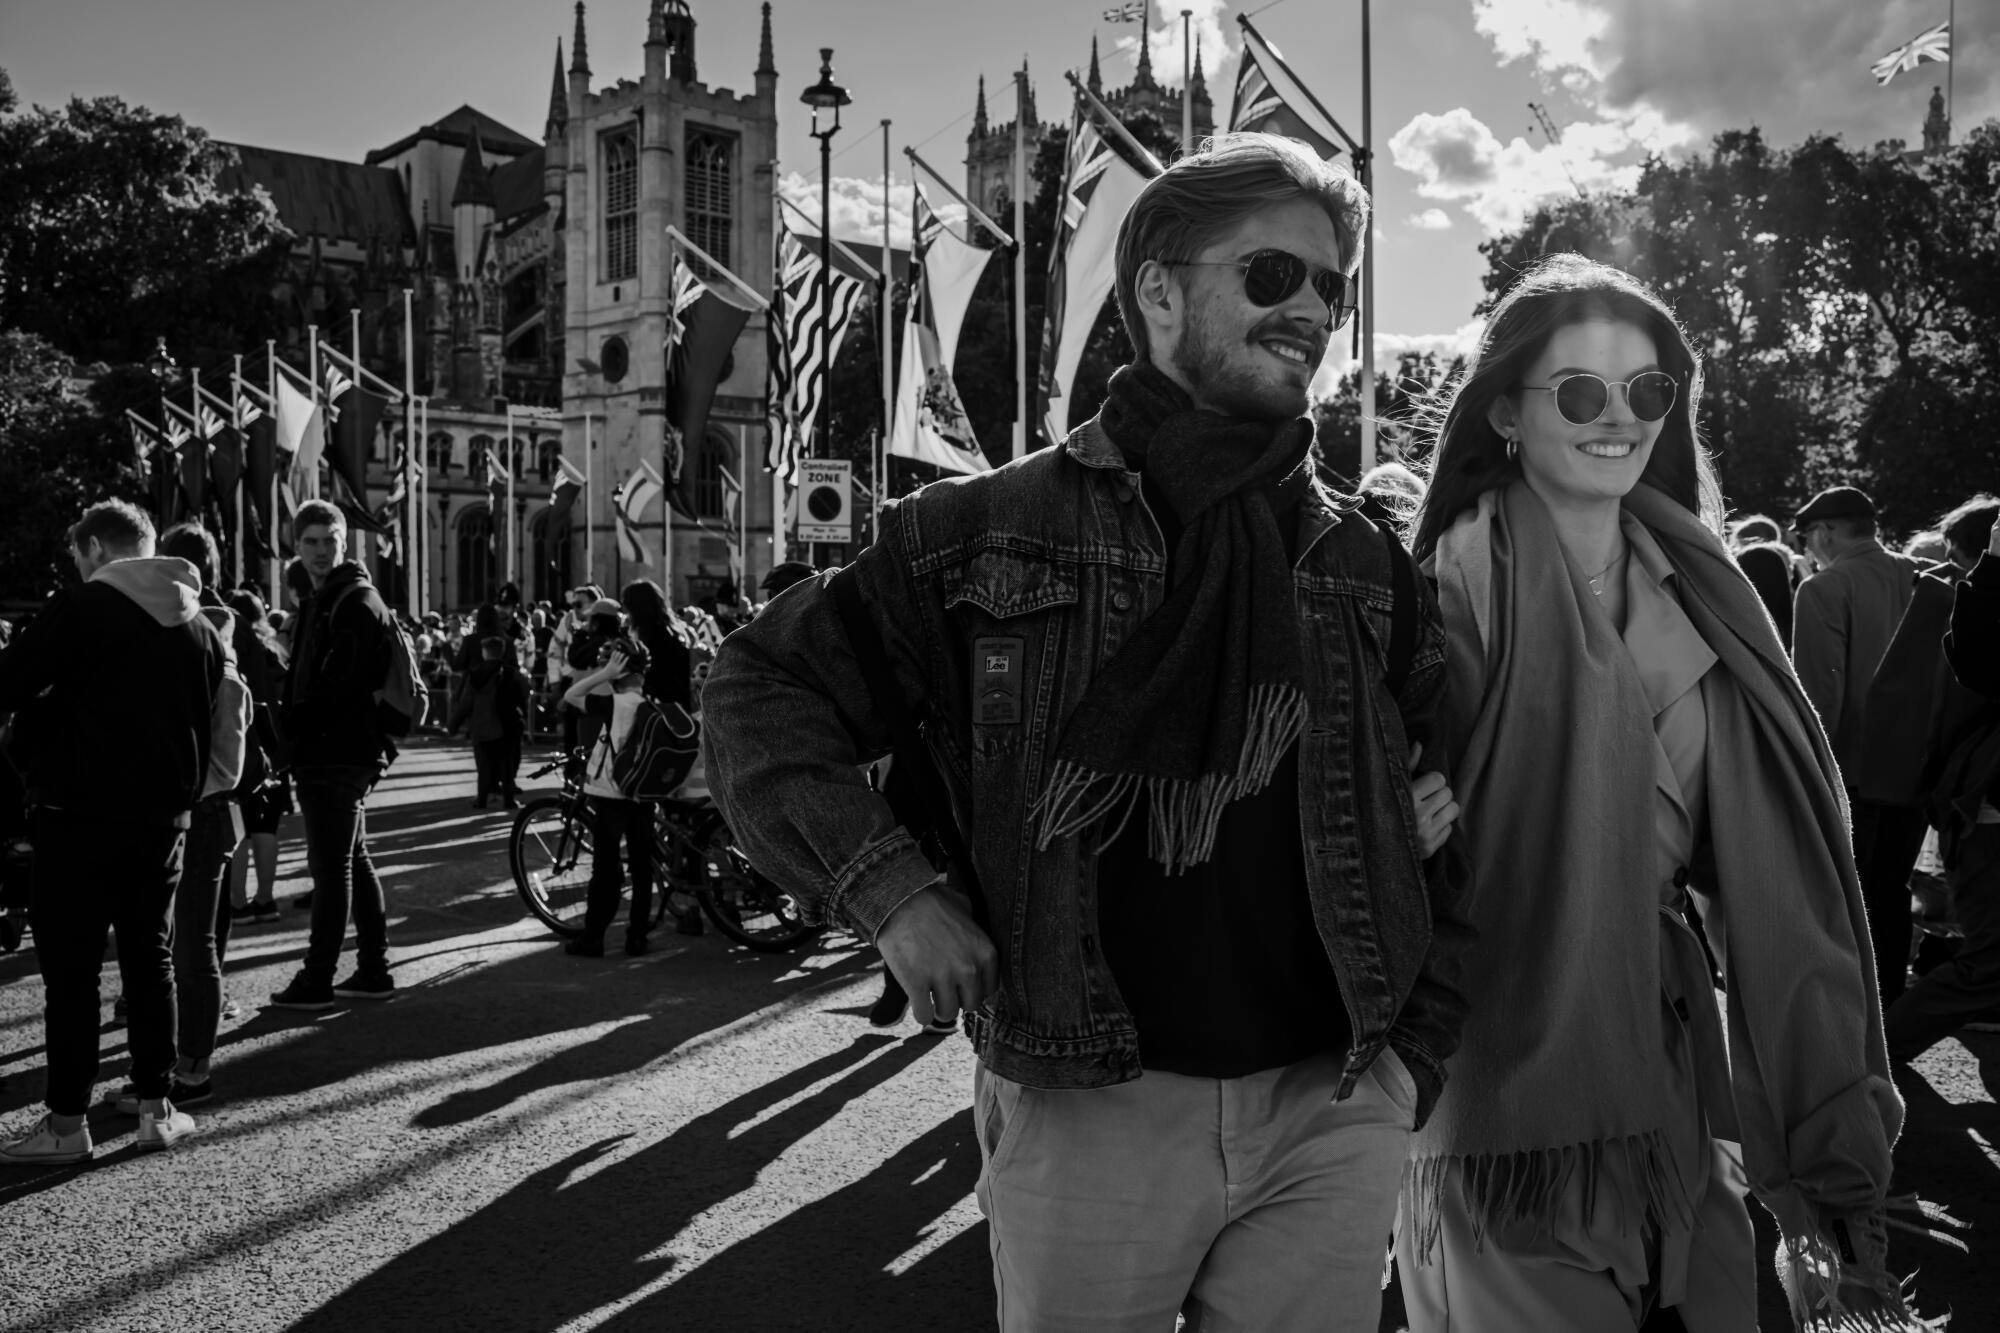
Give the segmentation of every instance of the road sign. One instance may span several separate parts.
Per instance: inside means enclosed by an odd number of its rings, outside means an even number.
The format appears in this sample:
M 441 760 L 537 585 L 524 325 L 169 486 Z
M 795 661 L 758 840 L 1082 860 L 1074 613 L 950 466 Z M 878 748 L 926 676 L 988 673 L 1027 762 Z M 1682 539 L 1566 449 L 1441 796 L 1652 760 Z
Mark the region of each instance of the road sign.
M 803 460 L 800 466 L 798 526 L 797 541 L 843 543 L 853 540 L 853 508 L 850 460 Z

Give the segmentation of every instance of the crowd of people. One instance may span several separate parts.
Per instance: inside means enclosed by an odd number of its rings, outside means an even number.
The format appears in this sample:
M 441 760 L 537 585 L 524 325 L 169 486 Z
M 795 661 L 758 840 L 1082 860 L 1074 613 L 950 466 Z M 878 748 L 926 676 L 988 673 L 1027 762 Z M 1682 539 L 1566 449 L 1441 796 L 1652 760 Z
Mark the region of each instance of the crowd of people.
M 272 832 L 295 799 L 312 882 L 308 955 L 272 1005 L 310 1011 L 394 994 L 383 890 L 368 851 L 367 797 L 409 735 L 433 728 L 470 737 L 480 806 L 514 804 L 524 737 L 584 751 L 595 860 L 577 955 L 599 958 L 626 899 L 625 953 L 645 954 L 656 881 L 646 799 L 625 776 L 632 747 L 678 736 L 758 869 L 884 956 L 877 1021 L 965 1027 L 978 1058 L 972 1097 L 1002 1328 L 1376 1328 L 1387 1236 L 1414 1332 L 1756 1327 L 1752 1197 L 1774 1217 L 1794 1316 L 1861 1328 L 1918 1326 L 1890 1253 L 1892 1155 L 1912 1060 L 1952 1032 L 2000 1019 L 2000 504 L 1975 494 L 1894 551 L 1867 493 L 1830 486 L 1788 516 L 1730 515 L 1697 428 L 1702 366 L 1672 312 L 1643 281 L 1572 255 L 1540 260 L 1501 297 L 1465 370 L 1441 395 L 1424 466 L 1374 469 L 1351 498 L 1330 488 L 1304 408 L 1314 367 L 1348 317 L 1371 204 L 1355 182 L 1286 139 L 1227 134 L 1147 184 L 1119 231 L 1115 296 L 1135 350 L 1093 421 L 1015 466 L 933 487 L 884 507 L 878 540 L 842 571 L 780 564 L 755 617 L 679 613 L 648 579 L 528 608 L 511 587 L 465 622 L 400 623 L 347 552 L 340 511 L 315 501 L 297 511 L 296 613 L 282 619 L 245 591 L 223 600 L 214 542 L 113 501 L 91 507 L 71 534 L 80 584 L 56 596 L 0 656 L 0 704 L 33 811 L 34 931 L 47 994 L 48 1112 L 0 1161 L 43 1165 L 87 1158 L 102 942 L 118 933 L 141 1148 L 170 1148 L 211 1086 L 233 895 L 255 919 L 271 911 Z M 357 963 L 335 981 L 351 922 Z

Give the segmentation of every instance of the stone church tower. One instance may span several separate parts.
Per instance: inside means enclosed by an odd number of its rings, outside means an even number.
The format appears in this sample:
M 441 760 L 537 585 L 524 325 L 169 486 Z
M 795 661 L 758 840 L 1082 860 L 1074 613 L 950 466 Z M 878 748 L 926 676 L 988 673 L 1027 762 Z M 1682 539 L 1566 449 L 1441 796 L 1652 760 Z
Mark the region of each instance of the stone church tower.
M 685 465 L 705 527 L 657 507 L 644 518 L 648 565 L 617 561 L 612 492 L 643 458 L 664 476 L 666 342 L 670 295 L 670 224 L 759 292 L 772 288 L 773 163 L 777 155 L 777 83 L 767 2 L 752 92 L 743 95 L 699 81 L 695 20 L 686 0 L 652 0 L 644 46 L 643 76 L 595 92 L 591 86 L 584 4 L 579 0 L 563 105 L 551 104 L 543 188 L 562 191 L 561 262 L 563 456 L 582 465 L 588 417 L 590 481 L 587 511 L 579 500 L 597 582 L 650 576 L 676 601 L 702 598 L 729 580 L 730 557 L 722 532 L 720 473 L 725 469 L 743 481 L 751 527 L 766 530 L 750 542 L 748 583 L 769 563 L 770 484 L 764 468 L 765 319 L 757 312 L 745 326 L 712 409 L 706 440 L 688 440 Z M 740 294 L 719 278 L 714 288 L 734 299 Z

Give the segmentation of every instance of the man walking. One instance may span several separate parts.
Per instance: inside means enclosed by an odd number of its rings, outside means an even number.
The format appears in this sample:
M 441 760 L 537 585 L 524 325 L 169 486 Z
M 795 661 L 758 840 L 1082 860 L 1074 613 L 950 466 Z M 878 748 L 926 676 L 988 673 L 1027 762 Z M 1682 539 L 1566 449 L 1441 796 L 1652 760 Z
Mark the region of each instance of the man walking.
M 703 701 L 711 789 L 760 869 L 878 946 L 922 1022 L 964 1014 L 980 1063 L 974 1090 L 1001 1326 L 1006 1329 L 1191 1327 L 1375 1329 L 1386 1240 L 1411 1132 L 1434 1106 L 1464 1015 L 1454 956 L 1464 937 L 1439 848 L 1457 811 L 1437 774 L 1410 781 L 1407 762 L 1444 688 L 1442 623 L 1400 545 L 1363 517 L 1336 506 L 1314 478 L 1306 392 L 1332 332 L 1346 320 L 1370 208 L 1358 185 L 1286 139 L 1229 134 L 1149 183 L 1121 226 L 1115 292 L 1137 359 L 1113 377 L 1104 411 L 1058 444 L 993 473 L 934 485 L 885 509 L 880 539 L 836 579 L 853 579 L 960 817 L 982 892 L 970 907 L 948 888 L 859 771 L 891 745 L 826 577 L 795 586 L 724 643 Z M 1395 627 L 1413 629 L 1408 660 L 1391 667 Z
M 234 752 L 238 765 L 247 715 L 229 644 L 200 613 L 198 575 L 184 560 L 154 557 L 155 531 L 149 518 L 125 501 L 106 501 L 90 507 L 71 531 L 71 554 L 83 584 L 57 593 L 0 659 L 0 712 L 15 713 L 13 758 L 24 765 L 33 816 L 34 866 L 31 919 L 45 990 L 48 1113 L 28 1134 L 0 1147 L 0 1163 L 33 1166 L 83 1161 L 95 1152 L 86 1117 L 99 1065 L 99 983 L 107 932 L 115 932 L 124 994 L 141 1149 L 165 1150 L 195 1131 L 195 1121 L 169 1097 L 177 1055 L 170 915 L 181 872 L 190 811 L 202 797 L 233 788 L 240 773 L 214 761 Z
M 1856 863 L 1870 922 L 1881 1003 L 1886 1008 L 1905 989 L 1911 938 L 1908 879 L 1922 845 L 1926 826 L 1922 807 L 1862 798 L 1867 776 L 1861 770 L 1866 724 L 1866 700 L 1875 674 L 1912 599 L 1923 563 L 1884 548 L 1877 538 L 1876 509 L 1869 495 L 1854 487 L 1833 487 L 1819 493 L 1798 512 L 1793 523 L 1818 570 L 1798 587 L 1795 599 L 1792 656 L 1800 682 L 1819 714 L 1850 796 Z
M 391 615 L 359 562 L 346 559 L 347 526 L 343 514 L 331 504 L 316 500 L 300 505 L 294 521 L 294 542 L 314 591 L 299 610 L 299 626 L 282 703 L 280 732 L 294 781 L 312 881 L 311 922 L 307 957 L 293 981 L 270 999 L 275 1008 L 324 1011 L 339 998 L 384 1001 L 395 992 L 387 958 L 386 901 L 366 844 L 365 799 L 395 752 L 379 721 L 377 695 L 392 659 L 390 636 L 396 632 Z M 358 962 L 352 976 L 335 986 L 334 976 L 347 930 L 351 902 Z

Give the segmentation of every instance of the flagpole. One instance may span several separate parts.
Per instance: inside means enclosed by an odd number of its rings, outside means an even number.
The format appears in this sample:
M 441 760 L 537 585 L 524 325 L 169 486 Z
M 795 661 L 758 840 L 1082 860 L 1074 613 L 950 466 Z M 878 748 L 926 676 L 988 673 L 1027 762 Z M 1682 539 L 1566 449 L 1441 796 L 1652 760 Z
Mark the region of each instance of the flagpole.
M 1948 11 L 1947 38 L 1947 83 L 1946 87 L 1947 103 L 1946 143 L 1950 144 L 1954 123 L 1955 110 L 1953 83 L 1954 85 L 1955 53 L 1952 48 L 1956 45 L 1957 32 L 1955 22 L 1955 0 L 1950 0 Z
M 1183 22 L 1183 69 L 1181 135 L 1182 150 L 1184 154 L 1191 154 L 1194 150 L 1192 139 L 1193 133 L 1191 74 L 1191 9 L 1183 8 L 1180 12 Z
M 1377 299 L 1375 279 L 1375 247 L 1364 234 L 1359 240 L 1363 246 L 1360 411 L 1360 471 L 1364 473 L 1375 465 L 1377 452 L 1375 356 L 1374 336 Z M 1374 208 L 1372 120 L 1371 0 L 1361 0 L 1361 85 L 1362 113 L 1361 184 Z
M 1016 460 L 1025 457 L 1028 439 L 1026 360 L 1026 244 L 1016 244 L 1014 258 L 1014 290 L 1013 311 L 1015 395 L 1015 417 L 1011 456 Z M 1027 64 L 1024 56 L 1022 68 L 1016 74 L 1016 105 L 1013 195 L 1014 233 L 1017 241 L 1025 237 L 1026 153 Z
M 969 216 L 980 223 L 1002 245 L 1012 247 L 1016 241 L 1010 234 L 957 189 L 913 149 L 906 146 L 904 153 L 909 160 L 931 177 L 935 185 L 968 211 Z
M 890 119 L 881 120 L 883 144 L 884 179 L 883 188 L 882 269 L 880 281 L 880 362 L 883 409 L 882 427 L 870 456 L 876 484 L 870 531 L 871 541 L 879 539 L 881 503 L 887 489 L 887 444 L 893 416 L 894 372 L 892 362 L 893 334 L 891 319 L 892 294 L 891 213 L 890 174 L 891 170 Z
M 416 559 L 418 502 L 414 468 L 418 447 L 414 385 L 414 338 L 412 300 L 412 289 L 405 287 L 403 292 L 405 447 L 403 460 L 405 500 L 404 526 L 405 542 L 402 555 L 405 568 L 406 604 L 412 617 L 421 622 L 422 610 Z
M 274 441 L 272 470 L 269 500 L 270 530 L 267 534 L 270 540 L 270 581 L 267 589 L 269 609 L 279 609 L 282 604 L 281 539 L 278 532 L 282 519 L 279 502 L 279 468 L 275 443 L 277 400 L 275 341 L 267 339 L 267 377 L 266 390 L 273 418 Z
M 350 309 L 350 344 L 352 351 L 351 365 L 354 372 L 354 386 L 357 391 L 363 389 L 361 363 L 361 313 L 358 306 Z M 366 489 L 367 459 L 365 452 L 361 462 L 362 493 L 355 498 L 362 511 L 368 511 L 369 505 Z M 363 529 L 355 534 L 356 547 L 355 558 L 366 566 L 367 531 Z M 372 444 L 372 440 L 359 440 L 365 451 Z M 357 397 L 353 402 L 358 407 L 360 401 Z
M 243 493 L 243 462 L 247 461 L 248 441 L 242 418 L 242 356 L 238 354 L 233 357 L 232 382 L 232 426 L 236 433 L 239 458 L 237 482 L 233 489 L 234 516 L 233 565 L 234 582 L 239 586 L 243 583 L 245 570 L 243 544 L 244 522 Z
M 514 583 L 516 571 L 514 519 L 514 466 L 516 455 L 514 444 L 514 418 L 511 400 L 506 408 L 506 450 L 503 462 L 506 477 L 505 496 L 505 528 L 507 551 L 504 565 L 507 583 Z
M 428 541 L 430 514 L 428 503 L 430 491 L 430 474 L 428 451 L 429 400 L 427 396 L 419 404 L 418 429 L 425 453 L 425 464 L 419 475 L 419 493 L 417 501 L 417 536 L 418 540 L 417 573 L 423 601 L 427 607 L 431 585 L 432 557 Z M 440 601 L 444 600 L 440 589 Z
M 594 583 L 593 518 L 594 499 L 593 466 L 591 431 L 591 416 L 587 408 L 584 413 L 584 480 L 583 495 L 585 503 L 584 543 L 585 565 L 584 583 Z

